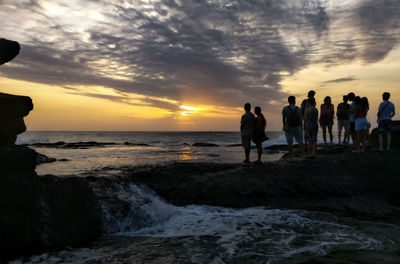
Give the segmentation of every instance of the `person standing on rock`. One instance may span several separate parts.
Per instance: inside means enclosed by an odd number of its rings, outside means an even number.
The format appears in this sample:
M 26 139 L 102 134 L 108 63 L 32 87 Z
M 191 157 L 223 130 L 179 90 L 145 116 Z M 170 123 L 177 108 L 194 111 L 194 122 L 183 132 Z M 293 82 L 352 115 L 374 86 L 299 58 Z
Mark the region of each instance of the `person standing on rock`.
M 301 110 L 303 120 L 304 118 L 305 111 L 308 106 L 310 106 L 310 100 L 314 99 L 315 101 L 315 96 L 316 92 L 312 90 L 310 90 L 307 96 L 308 98 L 303 100 L 301 104 Z M 304 133 L 305 150 L 306 149 L 308 148 L 308 139 L 306 135 L 306 133 Z
M 310 152 L 312 158 L 315 158 L 316 152 L 317 141 L 318 131 L 318 110 L 316 107 L 316 102 L 314 98 L 313 98 L 309 100 L 310 105 L 306 108 L 304 116 L 304 124 L 305 138 L 307 138 L 308 139 Z
M 333 122 L 334 116 L 334 106 L 331 102 L 331 97 L 327 95 L 324 99 L 324 104 L 321 104 L 320 117 L 320 118 L 319 122 L 323 132 L 323 138 L 325 147 L 327 145 L 326 136 L 326 130 L 328 129 L 330 139 L 330 143 L 332 146 L 333 142 L 333 136 L 332 129 L 334 121 Z
M 293 137 L 300 146 L 301 152 L 301 157 L 303 158 L 304 147 L 303 142 L 302 119 L 302 113 L 300 108 L 295 105 L 296 101 L 294 96 L 289 96 L 288 101 L 289 105 L 284 107 L 282 111 L 283 123 L 283 129 L 285 132 L 286 139 L 288 144 L 289 154 L 290 158 L 294 157 L 293 156 Z
M 356 140 L 356 149 L 353 151 L 357 153 L 364 152 L 365 150 L 366 142 L 367 138 L 366 135 L 368 132 L 369 127 L 368 126 L 368 122 L 366 118 L 368 107 L 358 95 L 354 100 L 355 104 L 354 115 L 355 122 Z
M 343 98 L 343 102 L 339 104 L 338 104 L 336 113 L 338 124 L 338 143 L 341 144 L 341 143 L 346 144 L 349 142 L 349 130 L 350 126 L 349 119 L 349 110 L 350 106 L 348 103 L 348 96 L 344 94 Z M 343 141 L 341 141 L 341 137 L 343 128 L 344 130 Z
M 390 93 L 386 92 L 382 95 L 383 102 L 379 105 L 377 116 L 378 116 L 378 131 L 379 151 L 383 152 L 384 151 L 383 144 L 383 134 L 385 134 L 387 138 L 387 145 L 386 150 L 390 152 L 391 140 L 391 126 L 392 118 L 395 114 L 395 107 L 393 103 L 389 101 L 390 95 Z
M 355 105 L 355 94 L 352 92 L 351 91 L 348 95 L 348 100 L 353 103 L 351 103 L 349 109 L 349 119 L 350 129 L 350 133 L 352 140 L 354 149 L 356 140 L 355 123 L 354 115 Z
M 256 106 L 254 111 L 255 111 L 256 116 L 255 120 L 255 124 L 252 141 L 255 143 L 257 148 L 258 158 L 256 163 L 261 163 L 261 158 L 263 150 L 262 149 L 262 142 L 266 140 L 267 140 L 267 138 L 265 134 L 265 128 L 267 123 L 265 118 L 264 116 L 261 112 L 261 108 L 258 106 Z
M 241 124 L 240 128 L 242 140 L 242 145 L 245 151 L 245 158 L 244 163 L 248 163 L 250 162 L 249 158 L 250 152 L 250 145 L 254 130 L 255 117 L 253 113 L 251 113 L 251 107 L 250 103 L 246 103 L 244 106 L 245 114 L 242 115 L 241 120 Z

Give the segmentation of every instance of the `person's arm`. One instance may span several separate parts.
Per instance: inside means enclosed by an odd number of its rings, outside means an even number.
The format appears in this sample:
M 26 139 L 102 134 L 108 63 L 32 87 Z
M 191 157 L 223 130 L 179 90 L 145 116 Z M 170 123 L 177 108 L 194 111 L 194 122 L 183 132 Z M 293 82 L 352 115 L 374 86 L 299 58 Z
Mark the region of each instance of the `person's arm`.
M 286 120 L 285 107 L 282 111 L 282 115 L 283 129 L 281 130 L 286 130 Z
M 393 103 L 393 110 L 391 116 L 392 118 L 395 114 L 395 107 Z
M 333 103 L 331 107 L 332 113 L 332 119 L 334 119 L 334 118 L 335 114 L 334 116 L 335 112 L 334 106 Z
M 244 115 L 241 117 L 241 121 L 240 130 L 242 133 L 244 126 L 245 120 L 244 119 Z

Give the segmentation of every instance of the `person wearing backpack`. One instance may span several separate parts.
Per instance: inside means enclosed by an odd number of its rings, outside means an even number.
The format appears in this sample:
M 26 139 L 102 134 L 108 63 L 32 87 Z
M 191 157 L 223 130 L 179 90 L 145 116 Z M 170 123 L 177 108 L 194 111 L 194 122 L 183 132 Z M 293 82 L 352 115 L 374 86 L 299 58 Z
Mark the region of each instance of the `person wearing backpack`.
M 345 144 L 349 143 L 350 131 L 349 132 L 350 126 L 349 116 L 350 112 L 350 106 L 348 103 L 348 96 L 344 94 L 343 98 L 343 102 L 337 105 L 337 112 L 336 114 L 338 122 L 338 143 L 341 144 L 341 143 Z M 344 128 L 344 132 L 343 141 L 341 141 L 341 137 L 343 128 Z
M 302 119 L 302 113 L 300 108 L 295 105 L 296 101 L 294 96 L 289 96 L 288 101 L 289 105 L 284 107 L 282 111 L 283 123 L 283 129 L 285 132 L 286 139 L 288 144 L 289 154 L 290 158 L 294 157 L 293 156 L 293 137 L 300 146 L 301 154 L 302 159 L 303 157 L 304 147 L 303 142 Z
M 378 116 L 378 135 L 379 147 L 379 151 L 382 152 L 384 151 L 383 146 L 383 134 L 386 134 L 387 138 L 387 146 L 386 150 L 390 152 L 391 138 L 391 126 L 392 118 L 395 114 L 395 107 L 393 103 L 389 101 L 390 95 L 390 93 L 386 92 L 382 95 L 383 102 L 379 105 L 377 116 Z

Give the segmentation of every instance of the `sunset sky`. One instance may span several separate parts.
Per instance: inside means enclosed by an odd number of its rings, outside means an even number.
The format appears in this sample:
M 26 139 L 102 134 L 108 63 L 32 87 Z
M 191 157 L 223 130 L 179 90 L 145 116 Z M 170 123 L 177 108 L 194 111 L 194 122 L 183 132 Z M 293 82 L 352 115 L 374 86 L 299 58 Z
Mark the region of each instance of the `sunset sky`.
M 28 130 L 127 130 L 238 131 L 243 104 L 249 102 L 262 108 L 268 122 L 268 130 L 281 130 L 281 111 L 289 95 L 297 95 L 298 105 L 310 89 L 316 90 L 317 105 L 321 104 L 325 96 L 330 95 L 335 106 L 340 102 L 342 95 L 351 91 L 370 99 L 371 109 L 368 116 L 374 127 L 377 107 L 384 91 L 392 93 L 391 101 L 400 108 L 400 1 L 396 0 L 145 0 L 85 0 L 0 0 L 0 14 L 1 20 L 0 37 L 17 41 L 21 44 L 20 54 L 10 63 L 0 66 L 0 92 L 31 96 L 35 108 L 26 119 Z

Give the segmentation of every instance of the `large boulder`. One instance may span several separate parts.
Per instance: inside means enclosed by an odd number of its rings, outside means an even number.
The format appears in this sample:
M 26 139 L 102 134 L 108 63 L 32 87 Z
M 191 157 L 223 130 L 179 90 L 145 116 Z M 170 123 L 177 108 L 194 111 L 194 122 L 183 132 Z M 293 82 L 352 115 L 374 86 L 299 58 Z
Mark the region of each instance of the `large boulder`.
M 10 146 L 14 145 L 18 134 L 20 134 L 26 131 L 26 127 L 23 118 L 28 115 L 33 108 L 33 104 L 31 98 L 26 96 L 20 96 L 12 95 L 4 93 L 0 93 L 0 147 L 5 146 Z
M 93 239 L 101 233 L 101 220 L 99 207 L 97 199 L 88 183 L 83 178 L 75 177 L 67 177 L 61 178 L 49 175 L 43 176 L 38 176 L 35 171 L 37 155 L 35 151 L 24 146 L 14 146 L 12 147 L 0 147 L 0 261 L 27 254 L 31 254 L 45 249 L 66 246 L 79 246 Z
M 19 53 L 20 49 L 20 46 L 18 42 L 13 41 L 0 38 L 0 65 L 10 61 L 16 57 Z
M 400 147 L 400 120 L 394 120 L 396 121 L 392 121 L 392 142 L 391 146 L 395 148 L 398 147 Z M 378 128 L 374 128 L 371 133 L 371 137 L 372 143 L 374 147 L 378 147 L 379 143 L 378 142 Z M 384 136 L 384 146 L 386 146 L 386 136 Z

